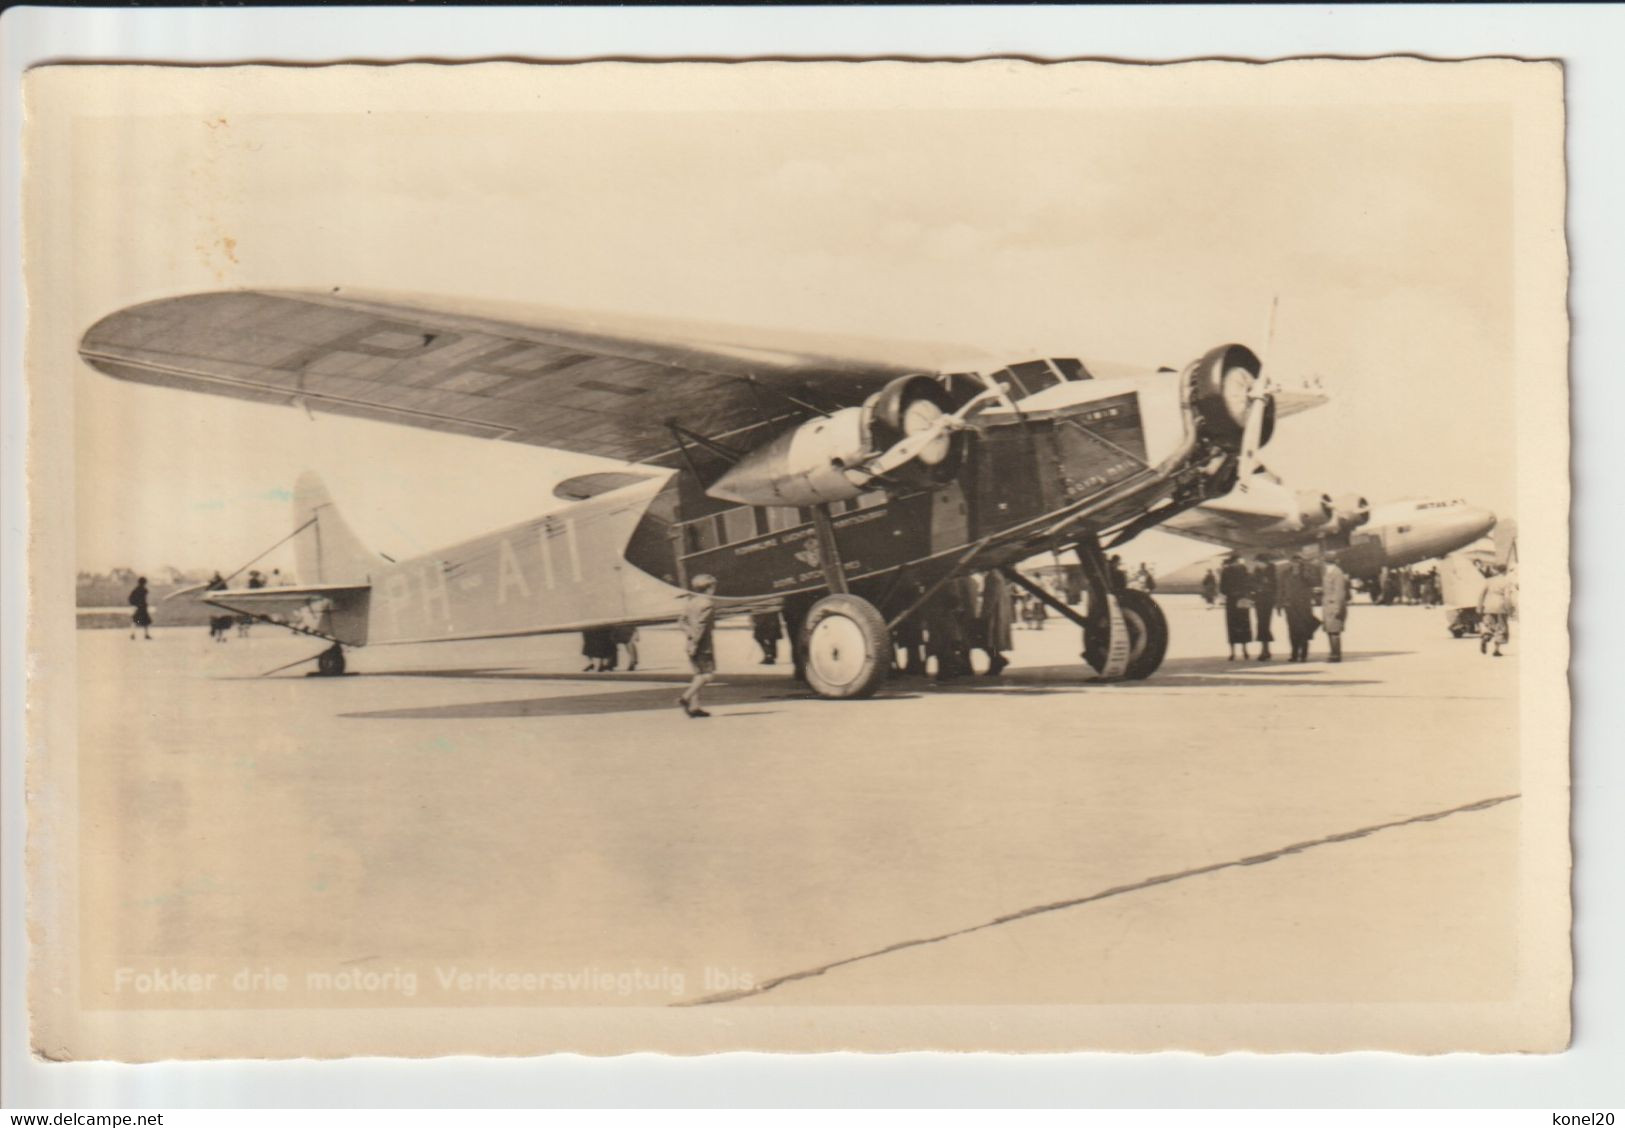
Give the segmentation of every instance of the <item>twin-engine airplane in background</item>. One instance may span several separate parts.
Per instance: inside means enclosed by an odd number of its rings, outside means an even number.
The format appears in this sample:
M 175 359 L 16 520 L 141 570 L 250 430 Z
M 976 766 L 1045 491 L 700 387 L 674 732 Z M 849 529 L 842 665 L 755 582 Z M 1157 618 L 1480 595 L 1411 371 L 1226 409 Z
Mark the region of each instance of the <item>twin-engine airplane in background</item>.
M 299 587 L 208 591 L 206 600 L 232 612 L 263 617 L 315 606 L 321 614 L 303 629 L 333 643 L 319 658 L 321 673 L 342 673 L 345 647 L 551 633 L 675 620 L 693 576 L 714 575 L 721 611 L 782 607 L 811 687 L 828 698 L 868 696 L 885 678 L 894 654 L 891 632 L 953 578 L 996 568 L 1083 626 L 1085 659 L 1105 677 L 1147 678 L 1159 666 L 1168 641 L 1165 617 L 1145 592 L 1113 592 L 1103 551 L 1231 489 L 1251 472 L 1279 417 L 1324 401 L 1322 396 L 1270 388 L 1255 354 L 1239 344 L 1218 345 L 1182 368 L 1124 368 L 1055 357 L 1008 364 L 947 365 L 924 348 L 901 356 L 781 336 L 764 343 L 741 330 L 701 339 L 667 325 L 614 326 L 579 314 L 529 315 L 412 299 L 330 293 L 231 291 L 168 298 L 114 312 L 84 333 L 80 355 L 97 370 L 121 379 L 624 460 L 628 467 L 568 479 L 554 493 L 574 504 L 436 553 L 396 563 L 363 549 L 313 477 L 302 478 L 295 496 Z M 1013 570 L 1038 551 L 1076 551 L 1090 596 L 1081 615 Z

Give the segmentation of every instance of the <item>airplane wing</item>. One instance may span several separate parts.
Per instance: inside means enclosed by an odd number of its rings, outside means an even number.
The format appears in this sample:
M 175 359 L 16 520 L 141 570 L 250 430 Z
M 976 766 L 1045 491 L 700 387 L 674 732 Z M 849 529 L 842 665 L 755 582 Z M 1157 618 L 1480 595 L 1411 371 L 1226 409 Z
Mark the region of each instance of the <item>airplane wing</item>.
M 329 293 L 249 290 L 193 294 L 128 307 L 99 321 L 83 335 L 79 353 L 93 368 L 116 378 L 273 404 L 303 405 L 310 409 L 635 462 L 674 458 L 678 446 L 668 423 L 719 440 L 779 418 L 856 404 L 898 375 L 946 370 L 941 346 L 882 346 L 843 339 L 839 349 L 808 335 L 731 330 L 702 333 L 683 323 L 651 320 L 614 322 L 593 315 L 420 299 L 354 295 L 335 289 Z
M 1170 517 L 1156 527 L 1160 530 L 1238 551 L 1267 546 L 1251 532 L 1280 519 L 1278 514 L 1273 518 L 1260 514 L 1209 509 L 1213 502 L 1206 503 Z

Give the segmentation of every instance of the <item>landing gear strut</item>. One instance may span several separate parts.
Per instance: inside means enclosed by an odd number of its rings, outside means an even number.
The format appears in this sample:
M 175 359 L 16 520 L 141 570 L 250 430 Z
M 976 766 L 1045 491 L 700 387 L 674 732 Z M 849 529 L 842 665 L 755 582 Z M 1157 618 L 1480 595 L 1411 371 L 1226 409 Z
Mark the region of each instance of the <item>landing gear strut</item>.
M 1084 632 L 1084 658 L 1099 674 L 1137 680 L 1149 677 L 1162 663 L 1168 643 L 1168 627 L 1162 611 L 1148 593 L 1132 590 L 1114 591 L 1111 571 L 1097 537 L 1090 535 L 1078 542 L 1075 547 L 1089 590 L 1089 613 Z
M 885 619 L 871 602 L 848 591 L 844 566 L 840 558 L 831 516 L 824 505 L 813 510 L 821 566 L 831 594 L 817 601 L 808 612 L 798 637 L 798 666 L 813 690 L 825 698 L 860 698 L 872 695 L 885 679 L 893 658 L 893 642 Z
M 1091 536 L 1075 545 L 1089 593 L 1088 614 L 1081 614 L 1012 568 L 1000 569 L 1007 578 L 1082 628 L 1084 641 L 1083 658 L 1102 677 L 1138 680 L 1149 677 L 1161 664 L 1167 649 L 1168 629 L 1162 610 L 1147 593 L 1130 590 L 1113 592 L 1110 571 L 1097 537 Z

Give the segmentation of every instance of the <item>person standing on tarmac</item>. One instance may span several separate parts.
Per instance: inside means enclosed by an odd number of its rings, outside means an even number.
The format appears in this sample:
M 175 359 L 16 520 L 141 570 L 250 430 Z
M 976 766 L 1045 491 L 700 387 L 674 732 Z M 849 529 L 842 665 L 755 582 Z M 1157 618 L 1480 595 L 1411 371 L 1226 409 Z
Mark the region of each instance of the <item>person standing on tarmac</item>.
M 1128 577 L 1120 556 L 1114 554 L 1108 557 L 1107 565 L 1108 579 L 1112 592 L 1117 593 L 1128 589 L 1129 585 Z
M 778 609 L 755 613 L 752 618 L 753 630 L 753 638 L 762 651 L 761 665 L 775 665 L 778 657 L 779 643 L 783 636 Z
M 141 576 L 129 595 L 128 602 L 133 607 L 131 636 L 132 641 L 136 637 L 135 630 L 139 629 L 146 640 L 151 640 L 150 629 L 152 621 L 149 605 L 149 597 L 146 577 Z
M 1261 646 L 1258 658 L 1263 661 L 1271 661 L 1270 644 L 1273 640 L 1271 624 L 1279 593 L 1279 582 L 1274 563 L 1267 554 L 1259 554 L 1252 575 L 1252 595 L 1256 624 L 1256 637 Z
M 1236 647 L 1240 645 L 1243 661 L 1251 658 L 1246 647 L 1252 640 L 1250 617 L 1251 606 L 1249 598 L 1251 590 L 1251 579 L 1238 554 L 1231 554 L 1226 560 L 1219 575 L 1219 589 L 1224 598 L 1227 636 L 1230 650 L 1227 661 L 1236 659 Z
M 692 582 L 693 593 L 688 597 L 688 604 L 679 620 L 686 637 L 686 649 L 693 673 L 690 684 L 678 700 L 678 704 L 689 718 L 706 718 L 711 715 L 700 706 L 700 693 L 716 672 L 713 635 L 716 612 L 715 602 L 711 595 L 716 586 L 716 579 L 706 573 L 695 577 Z
M 1007 582 L 1002 574 L 995 569 L 985 573 L 981 590 L 978 637 L 980 646 L 989 657 L 987 676 L 996 676 L 1009 664 L 1004 653 L 1013 650 L 1012 623 L 1012 603 Z
M 1508 621 L 1511 608 L 1509 589 L 1510 584 L 1505 565 L 1491 565 L 1478 604 L 1480 615 L 1480 650 L 1483 654 L 1493 645 L 1492 657 L 1503 657 L 1501 646 L 1509 641 Z
M 1289 661 L 1307 662 L 1310 642 L 1319 624 L 1314 612 L 1315 577 L 1312 565 L 1300 554 L 1294 554 L 1279 585 L 1281 611 L 1286 620 L 1291 650 Z
M 627 653 L 628 662 L 627 671 L 632 672 L 637 669 L 639 659 L 638 638 L 638 628 L 634 625 L 621 625 L 611 629 L 612 643 L 617 647 L 624 647 Z
M 1322 579 L 1322 622 L 1327 633 L 1330 652 L 1329 662 L 1342 662 L 1341 637 L 1346 624 L 1350 593 L 1347 574 L 1332 560 L 1327 560 Z

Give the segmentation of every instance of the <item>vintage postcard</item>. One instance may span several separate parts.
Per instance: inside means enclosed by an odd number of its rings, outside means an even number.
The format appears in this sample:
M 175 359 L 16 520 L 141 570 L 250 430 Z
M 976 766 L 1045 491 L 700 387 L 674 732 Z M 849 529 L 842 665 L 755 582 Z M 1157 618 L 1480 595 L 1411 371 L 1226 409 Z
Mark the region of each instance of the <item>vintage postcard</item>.
M 1559 1051 L 1569 1042 L 1567 271 L 1562 68 L 1548 61 L 1383 59 L 1181 63 L 637 63 L 270 67 L 45 66 L 27 76 L 25 200 L 30 571 L 28 804 L 33 1047 L 49 1059 L 842 1050 Z

